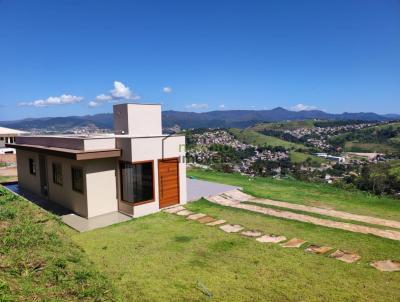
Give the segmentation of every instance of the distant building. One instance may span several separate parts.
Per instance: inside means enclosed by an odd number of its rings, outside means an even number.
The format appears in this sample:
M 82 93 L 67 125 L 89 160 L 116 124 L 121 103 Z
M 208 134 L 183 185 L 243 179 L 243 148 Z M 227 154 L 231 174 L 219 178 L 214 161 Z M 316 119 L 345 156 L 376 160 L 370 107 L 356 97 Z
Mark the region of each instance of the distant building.
M 328 155 L 326 158 L 327 160 L 334 161 L 341 163 L 345 163 L 346 160 L 345 157 L 341 156 L 336 156 Z
M 28 133 L 23 131 L 2 127 L 0 127 L 0 154 L 15 154 L 15 149 L 6 147 L 6 144 L 13 143 L 15 143 L 15 140 L 17 136 L 26 134 Z
M 326 153 L 315 153 L 315 156 L 327 159 L 328 160 L 337 162 L 341 163 L 345 163 L 346 160 L 345 157 L 341 156 L 333 156 Z

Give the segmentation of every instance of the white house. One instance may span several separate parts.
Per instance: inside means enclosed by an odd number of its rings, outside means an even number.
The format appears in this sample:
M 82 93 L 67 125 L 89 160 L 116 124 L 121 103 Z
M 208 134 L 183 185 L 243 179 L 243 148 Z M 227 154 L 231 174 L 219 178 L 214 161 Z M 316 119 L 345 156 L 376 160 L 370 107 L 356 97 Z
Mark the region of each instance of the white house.
M 162 135 L 161 105 L 153 104 L 120 104 L 114 106 L 114 135 L 88 136 L 18 136 L 15 142 L 6 145 L 17 150 L 17 163 L 19 186 L 23 189 L 66 207 L 82 217 L 88 218 L 112 212 L 119 211 L 130 216 L 137 217 L 156 212 L 163 208 L 178 204 L 186 204 L 185 136 L 179 135 Z
M 16 149 L 12 148 L 7 148 L 5 144 L 14 143 L 17 136 L 26 134 L 28 133 L 23 131 L 2 127 L 0 127 L 0 154 L 14 154 Z

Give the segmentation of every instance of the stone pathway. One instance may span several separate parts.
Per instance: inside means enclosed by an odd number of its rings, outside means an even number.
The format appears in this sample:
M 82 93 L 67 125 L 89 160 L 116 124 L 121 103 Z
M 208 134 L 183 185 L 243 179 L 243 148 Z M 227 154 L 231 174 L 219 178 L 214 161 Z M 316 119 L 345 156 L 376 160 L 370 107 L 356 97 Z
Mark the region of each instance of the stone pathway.
M 305 251 L 310 253 L 317 254 L 324 254 L 332 250 L 334 248 L 327 246 L 321 246 L 315 245 L 311 245 L 305 249 Z
M 165 212 L 182 216 L 186 216 L 188 220 L 198 221 L 200 223 L 209 226 L 219 226 L 219 229 L 227 233 L 239 233 L 246 237 L 252 238 L 261 243 L 279 244 L 282 248 L 299 248 L 308 242 L 297 238 L 293 238 L 287 241 L 286 236 L 264 234 L 260 231 L 254 230 L 245 230 L 243 226 L 236 224 L 226 224 L 226 221 L 221 219 L 218 220 L 212 217 L 202 213 L 194 213 L 181 206 L 178 206 L 173 208 L 169 208 L 163 211 Z M 392 260 L 384 260 L 382 261 L 375 261 L 369 264 L 373 267 L 381 271 L 389 272 L 400 271 L 400 262 Z M 338 249 L 328 256 L 346 263 L 353 263 L 361 259 L 361 256 L 355 253 L 349 252 Z M 305 252 L 323 256 L 334 248 L 327 246 L 321 246 L 314 244 L 310 244 L 304 250 Z M 236 203 L 241 204 L 237 199 Z M 241 198 L 240 195 L 235 197 Z
M 206 217 L 208 215 L 201 213 L 198 213 L 194 214 L 187 216 L 187 219 L 192 220 L 198 220 L 198 219 Z
M 294 238 L 284 243 L 281 243 L 280 245 L 285 248 L 301 248 L 299 247 L 306 243 L 306 241 L 296 238 Z
M 357 261 L 361 258 L 358 254 L 340 250 L 337 250 L 328 257 L 335 258 L 338 260 L 348 263 L 352 263 Z
M 391 260 L 386 260 L 382 261 L 376 261 L 372 263 L 371 262 L 371 266 L 381 271 L 389 272 L 400 271 L 400 262 Z
M 260 231 L 254 231 L 250 230 L 248 231 L 244 231 L 240 233 L 242 235 L 248 237 L 259 237 L 263 235 Z
M 265 243 L 277 243 L 282 242 L 287 240 L 288 239 L 284 236 L 266 235 L 264 235 L 256 239 L 258 242 Z
M 248 201 L 257 203 L 265 205 L 269 205 L 283 208 L 318 214 L 342 219 L 350 220 L 372 224 L 384 226 L 394 228 L 400 228 L 400 221 L 391 220 L 385 219 L 369 216 L 354 214 L 342 211 L 327 209 L 311 206 L 304 205 L 281 201 L 277 201 L 269 199 L 257 198 L 250 195 L 242 192 L 238 190 L 232 190 L 220 195 L 226 198 L 231 199 L 242 202 L 243 201 Z
M 345 230 L 358 233 L 371 234 L 376 236 L 394 240 L 400 240 L 400 231 L 389 230 L 385 230 L 372 227 L 353 224 L 352 223 L 342 222 L 319 218 L 303 214 L 300 214 L 288 211 L 280 210 L 242 203 L 242 201 L 237 198 L 242 198 L 244 193 L 236 190 L 234 197 L 230 198 L 228 197 L 227 193 L 210 197 L 208 200 L 214 203 L 225 206 L 247 210 L 275 217 L 282 218 L 309 223 L 322 226 L 327 227 Z M 242 194 L 237 194 L 238 191 Z
M 238 225 L 226 224 L 227 225 L 223 225 L 219 227 L 222 230 L 228 233 L 236 233 L 244 229 L 242 226 Z
M 208 223 L 205 224 L 208 226 L 215 226 L 223 224 L 227 221 L 224 220 L 216 220 L 216 221 Z
M 176 212 L 177 215 L 182 216 L 187 216 L 192 214 L 194 213 L 188 210 L 182 210 L 178 212 Z

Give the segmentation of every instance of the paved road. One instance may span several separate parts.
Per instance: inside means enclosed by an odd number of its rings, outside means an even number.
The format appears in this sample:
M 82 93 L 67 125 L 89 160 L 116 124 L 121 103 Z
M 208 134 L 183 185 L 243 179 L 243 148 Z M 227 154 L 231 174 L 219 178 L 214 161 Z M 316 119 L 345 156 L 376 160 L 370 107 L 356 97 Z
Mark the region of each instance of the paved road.
M 233 186 L 217 183 L 206 181 L 187 178 L 187 201 L 195 201 L 203 197 L 209 197 L 215 195 L 221 194 L 228 191 L 234 190 L 240 187 Z

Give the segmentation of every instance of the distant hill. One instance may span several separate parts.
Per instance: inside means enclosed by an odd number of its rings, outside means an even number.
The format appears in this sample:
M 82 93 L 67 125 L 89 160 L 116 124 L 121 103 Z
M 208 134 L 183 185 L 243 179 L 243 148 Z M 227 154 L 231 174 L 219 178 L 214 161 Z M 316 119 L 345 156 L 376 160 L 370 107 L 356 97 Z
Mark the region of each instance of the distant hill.
M 330 142 L 334 145 L 343 147 L 345 151 L 358 152 L 378 152 L 385 153 L 400 152 L 400 121 L 388 124 L 370 127 L 346 133 L 331 137 Z
M 303 111 L 292 111 L 280 107 L 270 110 L 235 110 L 213 111 L 200 113 L 175 111 L 170 110 L 163 112 L 163 127 L 170 127 L 178 125 L 182 128 L 207 128 L 211 127 L 238 128 L 245 128 L 261 122 L 274 122 L 292 120 L 318 119 L 325 120 L 352 120 L 375 121 L 383 121 L 393 119 L 395 115 L 384 116 L 369 112 L 333 114 L 324 112 L 319 110 Z M 59 131 L 63 131 L 75 127 L 81 127 L 91 125 L 97 126 L 98 128 L 109 129 L 113 129 L 113 117 L 111 113 L 93 115 L 60 117 L 34 118 L 12 121 L 0 121 L 0 125 L 12 128 L 25 130 L 34 129 L 32 128 Z

